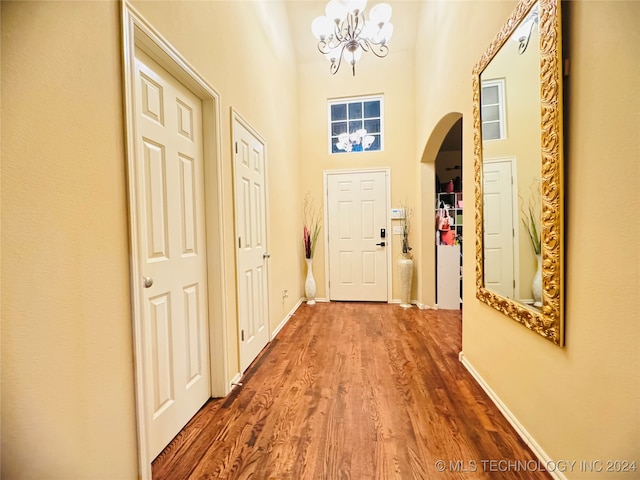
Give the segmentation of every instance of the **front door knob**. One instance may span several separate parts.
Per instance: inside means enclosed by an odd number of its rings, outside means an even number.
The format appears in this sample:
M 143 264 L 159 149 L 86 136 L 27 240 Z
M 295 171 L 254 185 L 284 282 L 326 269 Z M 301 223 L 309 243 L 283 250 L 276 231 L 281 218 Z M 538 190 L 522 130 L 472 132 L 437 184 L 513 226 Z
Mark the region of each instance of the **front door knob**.
M 150 288 L 153 284 L 153 278 L 151 277 L 145 276 L 143 277 L 144 283 L 144 287 L 146 288 Z

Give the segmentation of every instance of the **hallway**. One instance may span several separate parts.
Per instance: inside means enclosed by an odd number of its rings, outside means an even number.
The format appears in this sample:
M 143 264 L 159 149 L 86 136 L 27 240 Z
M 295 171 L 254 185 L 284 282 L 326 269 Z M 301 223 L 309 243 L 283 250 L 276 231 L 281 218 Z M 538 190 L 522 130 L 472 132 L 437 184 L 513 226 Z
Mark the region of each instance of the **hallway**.
M 301 480 L 312 479 L 499 479 L 549 479 L 537 459 L 459 361 L 458 354 L 461 349 L 461 311 L 404 309 L 392 304 L 356 303 L 321 303 L 313 306 L 302 305 L 284 328 L 248 369 L 240 386 L 225 399 L 211 399 L 153 463 L 153 479 L 204 478 Z

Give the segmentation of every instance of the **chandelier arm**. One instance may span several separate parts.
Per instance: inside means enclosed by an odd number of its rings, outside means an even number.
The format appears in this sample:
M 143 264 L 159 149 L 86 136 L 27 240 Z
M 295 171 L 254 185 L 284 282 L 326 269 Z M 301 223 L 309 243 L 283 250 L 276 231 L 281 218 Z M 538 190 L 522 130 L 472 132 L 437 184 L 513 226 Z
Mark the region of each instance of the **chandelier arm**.
M 327 42 L 324 40 L 320 40 L 317 46 L 320 53 L 325 54 L 329 53 L 330 51 L 330 49 Z
M 535 24 L 536 23 L 532 21 L 527 35 L 523 36 L 519 39 L 518 52 L 521 56 L 527 50 L 528 46 Z
M 330 74 L 335 75 L 339 69 L 340 68 L 343 57 L 343 55 L 345 46 L 344 44 L 340 51 L 340 55 L 338 57 L 337 61 L 332 61 L 330 67 Z
M 357 14 L 349 14 L 349 21 L 351 36 L 351 40 L 359 40 L 361 34 L 364 27 L 364 14 L 361 10 L 357 10 Z
M 389 52 L 388 46 L 383 42 L 373 42 L 369 40 L 362 38 L 364 39 L 360 39 L 360 45 L 363 50 L 367 52 L 371 52 L 372 53 L 379 58 L 385 58 Z
M 336 20 L 334 27 L 334 36 L 336 40 L 337 38 L 338 43 L 341 43 L 348 40 L 348 28 L 346 34 L 344 31 L 344 27 L 345 21 L 340 22 Z

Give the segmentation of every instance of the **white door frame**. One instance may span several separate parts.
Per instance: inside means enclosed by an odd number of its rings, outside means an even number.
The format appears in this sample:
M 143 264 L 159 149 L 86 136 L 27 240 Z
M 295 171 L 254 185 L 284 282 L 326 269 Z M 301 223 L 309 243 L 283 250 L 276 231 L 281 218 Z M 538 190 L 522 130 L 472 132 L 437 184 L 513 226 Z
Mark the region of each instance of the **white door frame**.
M 205 208 L 207 261 L 209 345 L 211 396 L 216 397 L 226 396 L 230 390 L 226 319 L 227 313 L 224 263 L 223 210 L 220 117 L 220 96 L 188 63 L 126 0 L 122 4 L 124 91 L 127 159 L 130 241 L 134 242 L 138 235 L 134 179 L 136 126 L 135 111 L 135 47 L 140 48 L 174 76 L 202 101 L 203 115 L 205 204 L 214 208 Z M 142 480 L 151 480 L 151 460 L 148 451 L 145 424 L 147 416 L 146 400 L 147 396 L 143 358 L 144 345 L 141 324 L 143 303 L 141 262 L 137 251 L 132 242 L 130 254 L 131 292 L 132 298 L 132 324 L 134 356 L 139 475 Z
M 389 248 L 386 248 L 387 272 L 387 303 L 392 303 L 392 270 L 392 239 L 393 237 L 390 224 L 390 217 L 389 213 L 391 208 L 390 175 L 390 167 L 384 168 L 346 169 L 323 170 L 323 196 L 325 208 L 324 209 L 324 226 L 328 225 L 328 176 L 338 174 L 381 173 L 385 173 L 386 189 L 386 213 L 387 221 L 386 230 L 387 234 L 385 239 Z M 331 298 L 330 292 L 329 257 L 330 253 L 328 228 L 324 228 L 324 238 L 325 264 L 325 290 L 327 299 Z
M 267 142 L 235 108 L 231 107 L 232 149 L 235 149 L 235 145 L 237 141 L 235 134 L 235 127 L 236 123 L 240 125 L 248 131 L 263 147 L 264 173 L 264 210 L 266 255 L 268 255 L 270 241 L 269 232 L 269 190 Z M 240 354 L 242 338 L 241 337 L 241 325 L 239 308 L 240 304 L 240 274 L 241 270 L 240 266 L 239 249 L 234 247 L 235 254 L 236 288 L 236 309 L 237 327 L 238 351 L 240 365 L 240 370 L 239 374 L 243 375 L 248 365 L 242 366 L 242 357 Z M 271 331 L 269 315 L 270 308 L 269 301 L 269 297 L 270 271 L 268 260 L 265 264 L 266 274 L 265 297 L 264 299 L 265 303 L 267 330 L 267 345 L 271 339 Z M 235 193 L 236 183 L 236 156 L 232 151 L 233 165 L 234 211 L 236 211 L 234 221 L 234 240 L 239 237 L 237 221 L 238 216 Z

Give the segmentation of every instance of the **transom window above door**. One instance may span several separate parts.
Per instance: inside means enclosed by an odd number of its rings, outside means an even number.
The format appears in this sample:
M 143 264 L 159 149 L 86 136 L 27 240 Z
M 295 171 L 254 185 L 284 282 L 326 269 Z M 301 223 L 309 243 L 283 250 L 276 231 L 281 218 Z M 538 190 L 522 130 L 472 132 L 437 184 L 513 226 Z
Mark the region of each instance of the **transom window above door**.
M 368 96 L 363 97 L 329 100 L 328 105 L 329 129 L 329 152 L 333 154 L 383 150 L 383 96 Z

